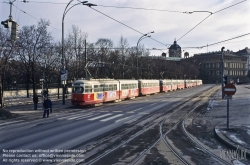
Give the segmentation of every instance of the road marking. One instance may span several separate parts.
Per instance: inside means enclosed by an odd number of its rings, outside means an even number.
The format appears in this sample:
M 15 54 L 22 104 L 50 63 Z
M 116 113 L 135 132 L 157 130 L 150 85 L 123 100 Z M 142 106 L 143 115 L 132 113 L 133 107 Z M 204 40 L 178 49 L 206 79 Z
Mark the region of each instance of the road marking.
M 110 112 L 108 111 L 98 111 L 101 112 Z
M 136 113 L 133 111 L 129 111 L 131 112 L 126 112 L 129 113 Z
M 79 120 L 93 116 L 95 115 L 93 114 L 88 116 L 78 118 L 75 120 Z
M 138 113 L 141 114 L 150 114 L 146 112 L 140 112 L 142 113 Z
M 59 120 L 62 119 L 66 119 L 70 117 L 74 118 L 75 117 L 79 117 L 89 115 L 94 113 L 87 113 L 89 114 L 85 114 L 81 115 L 77 114 L 69 116 L 65 116 L 65 117 L 58 118 Z
M 1 123 L 0 126 L 2 126 L 15 123 L 24 121 L 25 120 L 20 120 L 18 121 L 9 122 Z
M 139 108 L 133 111 L 137 111 L 143 108 Z
M 89 119 L 88 120 L 92 121 L 103 117 L 112 115 L 112 113 L 108 113 L 110 114 L 107 114 L 99 116 Z
M 119 114 L 105 119 L 99 121 L 104 121 L 102 122 L 107 121 L 118 117 L 123 116 L 123 114 Z
M 121 111 L 111 111 L 114 112 L 123 112 Z
M 78 118 L 85 117 L 93 116 L 95 114 L 86 114 L 84 115 L 78 116 L 69 118 L 66 120 L 70 120 Z
M 115 123 L 125 120 L 134 116 L 133 114 L 132 116 L 126 117 L 115 121 Z

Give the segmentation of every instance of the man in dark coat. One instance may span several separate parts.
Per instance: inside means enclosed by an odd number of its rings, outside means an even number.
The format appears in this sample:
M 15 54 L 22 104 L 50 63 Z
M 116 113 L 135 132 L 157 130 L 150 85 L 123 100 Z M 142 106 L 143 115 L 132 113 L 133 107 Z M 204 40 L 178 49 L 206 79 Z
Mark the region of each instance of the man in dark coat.
M 34 109 L 35 110 L 37 110 L 38 98 L 37 94 L 35 93 L 33 97 Z
M 50 99 L 48 99 L 48 96 L 46 96 L 44 97 L 44 101 L 43 105 L 44 109 L 43 117 L 44 119 L 47 113 L 47 117 L 49 117 L 49 114 L 50 108 L 52 105 L 52 103 Z

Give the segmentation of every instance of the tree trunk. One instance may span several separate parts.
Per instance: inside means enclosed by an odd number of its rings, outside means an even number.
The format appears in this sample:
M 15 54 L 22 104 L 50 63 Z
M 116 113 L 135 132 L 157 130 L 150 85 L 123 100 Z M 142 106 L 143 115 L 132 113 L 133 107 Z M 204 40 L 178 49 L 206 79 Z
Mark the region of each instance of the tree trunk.
M 26 86 L 27 98 L 29 98 L 29 81 L 30 75 L 31 74 L 27 73 L 27 79 Z
M 33 88 L 32 86 L 33 92 L 33 96 L 36 92 L 35 81 L 35 75 L 34 71 L 35 73 L 34 68 L 34 62 L 32 62 L 32 82 Z

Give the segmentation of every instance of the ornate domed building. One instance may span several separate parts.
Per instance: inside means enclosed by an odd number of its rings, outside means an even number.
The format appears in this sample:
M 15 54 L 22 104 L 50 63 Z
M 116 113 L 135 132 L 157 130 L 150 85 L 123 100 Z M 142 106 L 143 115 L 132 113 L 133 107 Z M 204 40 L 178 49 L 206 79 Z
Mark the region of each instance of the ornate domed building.
M 173 45 L 170 46 L 169 51 L 169 57 L 177 57 L 181 58 L 181 47 L 177 44 L 176 40 L 175 40 Z

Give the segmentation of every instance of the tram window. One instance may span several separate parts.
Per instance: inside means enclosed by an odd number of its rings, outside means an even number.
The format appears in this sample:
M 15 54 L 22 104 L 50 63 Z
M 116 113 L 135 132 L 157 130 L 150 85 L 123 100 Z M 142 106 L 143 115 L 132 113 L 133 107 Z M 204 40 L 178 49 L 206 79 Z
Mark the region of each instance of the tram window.
M 113 89 L 113 85 L 111 83 L 109 86 L 109 89 L 107 90 L 112 91 Z
M 104 85 L 104 91 L 108 91 L 109 90 L 109 86 L 108 85 Z
M 100 85 L 94 85 L 94 92 L 99 92 L 100 91 L 99 86 Z
M 72 93 L 83 93 L 84 88 L 82 87 L 74 87 L 72 91 Z
M 89 86 L 87 86 L 86 84 L 85 89 L 85 93 L 92 93 L 92 86 L 87 85 Z
M 117 84 L 114 85 L 114 90 L 117 90 Z

